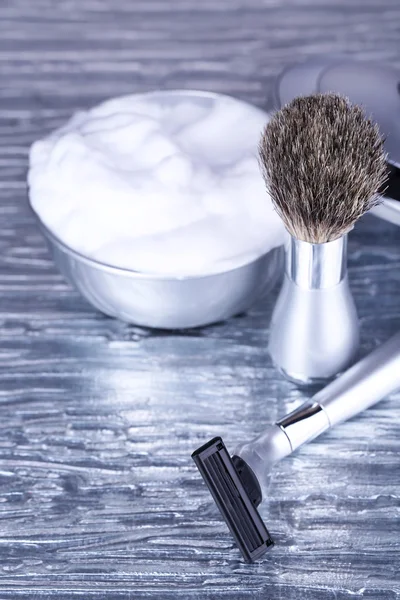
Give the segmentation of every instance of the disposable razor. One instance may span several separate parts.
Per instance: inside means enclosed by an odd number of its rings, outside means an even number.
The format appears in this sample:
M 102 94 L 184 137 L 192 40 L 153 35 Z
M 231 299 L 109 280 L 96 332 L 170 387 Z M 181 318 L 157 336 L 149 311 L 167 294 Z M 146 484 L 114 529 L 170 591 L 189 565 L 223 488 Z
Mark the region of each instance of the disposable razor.
M 400 387 L 400 332 L 388 341 L 349 369 L 292 412 L 270 426 L 260 435 L 249 443 L 239 446 L 231 457 L 220 437 L 214 438 L 194 452 L 192 456 L 234 538 L 246 562 L 250 563 L 259 558 L 274 544 L 257 509 L 266 491 L 269 472 L 274 463 L 287 456 L 331 427 L 352 417 L 375 404 L 389 394 Z

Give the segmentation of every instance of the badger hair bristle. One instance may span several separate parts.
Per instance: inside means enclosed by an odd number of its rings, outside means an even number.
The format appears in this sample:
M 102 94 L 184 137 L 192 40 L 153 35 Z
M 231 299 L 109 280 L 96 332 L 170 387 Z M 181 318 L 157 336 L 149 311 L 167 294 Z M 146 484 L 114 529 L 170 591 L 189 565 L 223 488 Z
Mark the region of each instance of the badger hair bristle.
M 349 231 L 362 215 L 379 202 L 377 194 L 387 178 L 386 157 L 378 126 L 366 117 L 361 107 L 350 103 L 345 97 L 332 93 L 296 98 L 273 115 L 262 134 L 259 146 L 259 152 L 261 171 L 275 207 L 290 234 L 298 239 L 312 243 L 323 243 L 335 240 Z

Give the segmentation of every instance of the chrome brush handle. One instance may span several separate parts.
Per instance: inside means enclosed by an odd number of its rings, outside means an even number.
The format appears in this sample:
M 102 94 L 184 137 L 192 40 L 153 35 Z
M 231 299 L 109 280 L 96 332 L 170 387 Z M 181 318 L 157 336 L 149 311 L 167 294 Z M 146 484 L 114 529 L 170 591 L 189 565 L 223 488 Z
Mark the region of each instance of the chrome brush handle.
M 346 236 L 331 242 L 320 244 L 312 244 L 291 238 L 286 250 L 286 274 L 271 320 L 269 343 L 269 351 L 274 364 L 285 377 L 297 384 L 325 383 L 347 368 L 352 363 L 359 344 L 359 326 L 355 305 L 348 285 L 346 261 Z

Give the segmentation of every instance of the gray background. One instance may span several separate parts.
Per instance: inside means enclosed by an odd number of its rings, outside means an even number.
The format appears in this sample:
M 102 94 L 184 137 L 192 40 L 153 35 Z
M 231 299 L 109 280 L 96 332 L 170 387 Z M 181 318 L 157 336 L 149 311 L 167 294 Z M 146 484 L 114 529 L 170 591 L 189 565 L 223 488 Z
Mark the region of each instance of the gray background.
M 254 598 L 291 600 L 394 599 L 400 597 L 399 556 L 399 443 L 400 394 L 395 394 L 365 414 L 322 437 L 276 467 L 262 512 L 277 545 L 258 565 L 244 565 L 190 459 L 191 451 L 211 436 L 222 433 L 229 447 L 249 438 L 298 403 L 303 395 L 273 371 L 266 349 L 270 316 L 276 292 L 245 315 L 206 329 L 172 334 L 148 331 L 101 316 L 76 294 L 55 270 L 44 243 L 26 207 L 25 179 L 29 144 L 63 122 L 76 108 L 87 107 L 111 95 L 161 88 L 197 88 L 228 93 L 264 107 L 274 76 L 293 59 L 340 51 L 364 60 L 378 59 L 400 67 L 400 6 L 398 0 L 1 0 L 0 13 L 0 598 L 114 599 L 121 598 Z M 350 239 L 350 278 L 361 320 L 364 354 L 400 328 L 400 229 L 369 216 L 359 224 Z

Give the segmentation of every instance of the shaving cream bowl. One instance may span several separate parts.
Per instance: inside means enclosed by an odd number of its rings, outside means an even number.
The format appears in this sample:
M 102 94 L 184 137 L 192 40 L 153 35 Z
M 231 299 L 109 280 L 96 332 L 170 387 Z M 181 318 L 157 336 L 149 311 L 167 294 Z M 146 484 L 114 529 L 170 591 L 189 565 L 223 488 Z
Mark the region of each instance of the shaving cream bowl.
M 257 144 L 261 128 L 269 117 L 260 109 L 226 96 L 202 92 L 179 91 L 157 92 L 113 99 L 89 111 L 78 113 L 62 128 L 32 146 L 30 158 L 29 185 L 31 207 L 60 271 L 93 306 L 106 314 L 129 323 L 156 328 L 175 329 L 197 327 L 221 321 L 245 311 L 273 288 L 283 270 L 284 229 L 266 194 L 257 163 Z

